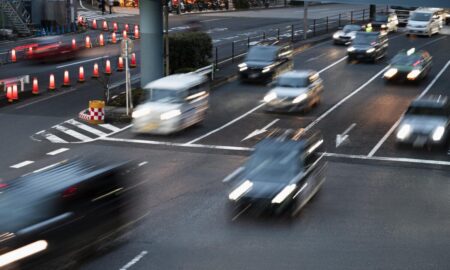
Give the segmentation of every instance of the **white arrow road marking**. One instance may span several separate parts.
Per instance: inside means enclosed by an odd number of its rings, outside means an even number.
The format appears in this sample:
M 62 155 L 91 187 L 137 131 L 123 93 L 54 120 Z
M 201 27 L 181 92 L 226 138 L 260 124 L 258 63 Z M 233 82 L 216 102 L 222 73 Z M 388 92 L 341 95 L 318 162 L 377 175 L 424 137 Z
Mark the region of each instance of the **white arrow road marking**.
M 352 123 L 342 134 L 337 134 L 336 137 L 336 148 L 338 148 L 344 141 L 348 139 L 349 136 L 347 135 L 356 125 L 356 123 Z
M 275 124 L 275 123 L 279 121 L 279 119 L 277 118 L 267 125 L 261 129 L 257 129 L 255 130 L 243 139 L 240 141 L 244 141 L 255 136 L 262 134 L 266 132 L 268 128 Z

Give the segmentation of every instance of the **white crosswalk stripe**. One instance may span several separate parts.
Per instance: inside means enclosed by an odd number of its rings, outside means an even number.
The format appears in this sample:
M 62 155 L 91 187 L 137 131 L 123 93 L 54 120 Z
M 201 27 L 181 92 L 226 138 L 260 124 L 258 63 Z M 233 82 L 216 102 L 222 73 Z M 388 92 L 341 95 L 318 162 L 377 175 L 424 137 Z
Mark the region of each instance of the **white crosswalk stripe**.
M 73 130 L 60 125 L 55 125 L 54 128 L 60 131 L 78 139 L 78 140 L 86 142 L 91 140 L 93 139 L 85 135 Z
M 96 135 L 99 136 L 103 136 L 107 135 L 107 134 L 97 129 L 91 127 L 87 125 L 81 123 L 73 119 L 71 119 L 65 122 L 68 123 L 77 127 L 81 129 Z
M 100 126 L 104 128 L 112 131 L 113 132 L 119 132 L 120 130 L 120 129 L 112 125 L 108 124 L 100 124 Z
M 113 18 L 124 17 L 135 16 L 131 14 L 117 13 L 111 13 L 113 14 L 106 13 L 103 15 L 102 16 L 101 11 L 80 11 L 82 10 L 78 11 L 78 16 L 80 16 L 87 19 L 88 20 L 92 20 L 96 19 L 97 20 L 101 20 L 105 19 L 107 20 Z
M 53 134 L 49 133 L 42 133 L 42 134 L 44 137 L 45 138 L 49 141 L 53 143 L 68 143 L 68 142 Z

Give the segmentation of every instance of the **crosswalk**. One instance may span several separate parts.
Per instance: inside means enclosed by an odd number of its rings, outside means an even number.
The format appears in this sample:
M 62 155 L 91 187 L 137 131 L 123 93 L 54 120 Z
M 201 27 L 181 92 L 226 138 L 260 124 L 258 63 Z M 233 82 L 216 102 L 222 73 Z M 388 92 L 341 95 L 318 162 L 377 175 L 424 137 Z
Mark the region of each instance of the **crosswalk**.
M 101 124 L 93 126 L 79 121 L 74 119 L 71 119 L 59 124 L 58 124 L 47 130 L 43 130 L 36 133 L 32 136 L 33 139 L 39 141 L 44 141 L 54 143 L 85 143 L 93 141 L 101 137 L 105 137 L 114 133 L 122 131 L 126 126 L 118 126 L 110 124 Z
M 95 20 L 106 20 L 114 18 L 125 17 L 136 16 L 132 14 L 120 13 L 115 13 L 109 14 L 107 11 L 103 16 L 101 11 L 87 10 L 79 10 L 78 12 L 78 16 L 85 18 L 90 21 Z

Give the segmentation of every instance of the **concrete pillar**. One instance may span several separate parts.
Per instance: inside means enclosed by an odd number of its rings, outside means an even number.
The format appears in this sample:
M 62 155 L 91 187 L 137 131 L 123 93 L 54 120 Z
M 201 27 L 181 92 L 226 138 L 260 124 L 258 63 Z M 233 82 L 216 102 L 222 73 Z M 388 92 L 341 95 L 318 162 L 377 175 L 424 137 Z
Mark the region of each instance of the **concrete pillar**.
M 140 50 L 141 54 L 140 58 L 141 74 L 141 87 L 144 87 L 148 83 L 156 79 L 163 77 L 164 66 L 163 51 L 163 33 L 162 0 L 139 0 L 140 16 L 140 28 L 141 33 Z

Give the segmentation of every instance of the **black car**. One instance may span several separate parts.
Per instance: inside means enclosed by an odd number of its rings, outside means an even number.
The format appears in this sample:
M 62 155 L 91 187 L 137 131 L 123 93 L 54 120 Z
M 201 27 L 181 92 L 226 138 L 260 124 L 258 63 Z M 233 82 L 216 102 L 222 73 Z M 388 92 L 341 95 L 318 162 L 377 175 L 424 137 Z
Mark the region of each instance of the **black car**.
M 383 77 L 387 81 L 410 81 L 415 82 L 424 79 L 429 73 L 431 69 L 432 65 L 432 57 L 427 51 L 423 50 L 419 50 L 417 51 L 413 48 L 407 50 L 403 50 L 398 53 L 390 62 L 389 69 L 385 72 Z
M 228 199 L 236 209 L 250 206 L 255 207 L 259 211 L 278 214 L 290 210 L 291 214 L 297 213 L 319 189 L 325 179 L 324 170 L 326 164 L 323 153 L 324 149 L 322 136 L 318 133 L 307 135 L 301 130 L 287 131 L 279 136 L 265 138 L 257 144 L 253 153 L 247 162 L 224 180 L 224 182 L 232 181 L 236 183 L 229 194 Z
M 62 269 L 65 264 L 74 260 L 75 254 L 94 246 L 105 236 L 117 230 L 124 222 L 123 218 L 128 205 L 132 202 L 130 194 L 130 164 L 122 162 L 98 163 L 77 159 L 59 165 L 40 172 L 36 172 L 4 183 L 0 183 L 0 268 L 13 269 L 49 269 L 58 261 L 56 269 Z
M 398 32 L 398 26 L 399 22 L 396 14 L 394 13 L 377 13 L 374 18 L 375 19 L 371 22 L 371 26 L 373 30 L 374 31 Z
M 374 62 L 386 56 L 388 47 L 388 40 L 387 35 L 380 32 L 357 32 L 354 40 L 351 47 L 348 48 L 348 61 L 350 62 L 354 60 L 368 60 Z
M 292 69 L 293 65 L 292 59 L 293 51 L 291 45 L 258 45 L 251 47 L 245 58 L 244 62 L 238 65 L 238 70 L 241 81 L 266 83 L 271 81 L 278 75 L 284 72 Z

